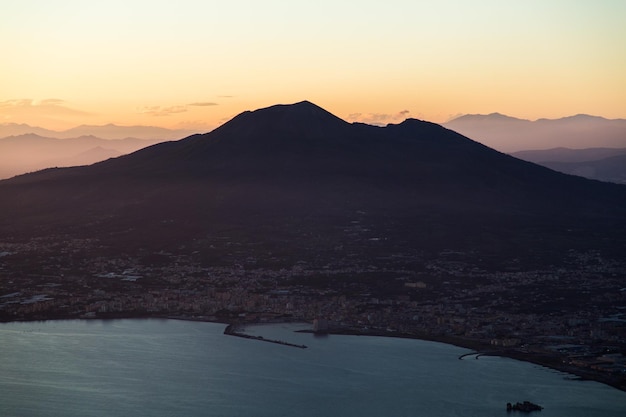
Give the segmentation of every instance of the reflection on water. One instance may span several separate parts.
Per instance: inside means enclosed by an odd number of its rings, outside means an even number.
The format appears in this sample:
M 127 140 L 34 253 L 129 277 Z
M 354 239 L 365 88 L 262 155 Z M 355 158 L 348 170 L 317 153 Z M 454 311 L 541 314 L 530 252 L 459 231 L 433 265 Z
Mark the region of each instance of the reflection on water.
M 101 416 L 122 415 L 145 416 L 378 416 L 490 416 L 506 414 L 506 403 L 529 400 L 544 406 L 541 416 L 626 416 L 626 393 L 594 382 L 569 380 L 569 375 L 534 365 L 504 358 L 481 356 L 477 359 L 457 360 L 468 350 L 444 344 L 414 340 L 374 337 L 323 335 L 294 332 L 311 326 L 287 324 L 246 327 L 246 333 L 308 346 L 303 349 L 223 335 L 224 325 L 220 324 L 169 320 L 132 320 L 83 321 L 82 320 L 0 324 L 0 416 Z

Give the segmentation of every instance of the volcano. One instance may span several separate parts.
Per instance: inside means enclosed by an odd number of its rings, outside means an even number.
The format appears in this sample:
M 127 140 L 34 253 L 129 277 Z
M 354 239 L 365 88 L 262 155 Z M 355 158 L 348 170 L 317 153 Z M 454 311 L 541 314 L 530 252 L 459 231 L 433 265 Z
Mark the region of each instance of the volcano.
M 351 256 L 377 257 L 407 248 L 423 250 L 457 248 L 508 257 L 524 252 L 557 253 L 578 247 L 623 250 L 626 232 L 626 187 L 563 174 L 492 150 L 440 125 L 413 119 L 383 127 L 347 122 L 308 101 L 245 112 L 211 132 L 151 146 L 140 151 L 89 166 L 46 170 L 0 181 L 0 232 L 6 239 L 25 240 L 44 237 L 49 239 L 92 238 L 111 250 L 207 250 L 203 245 L 212 237 L 226 235 L 237 242 L 256 242 L 265 249 L 240 255 L 261 257 L 270 252 L 266 246 L 294 248 L 294 256 L 323 257 L 346 245 L 353 248 Z M 377 241 L 377 250 L 362 244 Z M 307 248 L 306 253 L 297 254 L 296 248 Z

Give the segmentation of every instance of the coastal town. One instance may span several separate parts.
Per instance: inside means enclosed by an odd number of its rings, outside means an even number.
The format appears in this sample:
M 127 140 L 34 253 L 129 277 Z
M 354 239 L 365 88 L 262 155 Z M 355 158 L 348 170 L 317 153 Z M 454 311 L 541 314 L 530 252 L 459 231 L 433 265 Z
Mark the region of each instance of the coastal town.
M 57 240 L 40 239 L 23 243 L 0 243 L 0 321 L 66 319 L 100 319 L 142 317 L 163 317 L 239 324 L 290 321 L 316 323 L 316 330 L 323 332 L 421 338 L 455 344 L 483 353 L 502 355 L 533 362 L 565 371 L 578 378 L 594 379 L 626 391 L 626 290 L 623 286 L 626 264 L 604 258 L 597 252 L 569 252 L 567 264 L 552 268 L 524 269 L 513 260 L 507 268 L 497 271 L 481 269 L 471 253 L 443 250 L 434 257 L 418 253 L 397 253 L 375 262 L 347 257 L 336 258 L 331 262 L 316 263 L 309 260 L 288 264 L 285 259 L 273 259 L 271 264 L 252 257 L 235 256 L 220 265 L 208 266 L 196 254 L 148 253 L 138 256 L 103 255 L 96 241 L 72 240 L 59 245 Z

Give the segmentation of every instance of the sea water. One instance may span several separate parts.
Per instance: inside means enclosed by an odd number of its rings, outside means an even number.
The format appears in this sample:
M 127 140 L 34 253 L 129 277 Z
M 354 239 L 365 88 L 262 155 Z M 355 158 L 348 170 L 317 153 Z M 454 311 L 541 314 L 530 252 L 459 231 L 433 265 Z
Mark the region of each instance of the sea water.
M 470 350 L 440 343 L 395 338 L 332 335 L 323 337 L 294 332 L 310 325 L 281 324 L 247 327 L 246 333 L 308 346 L 304 349 L 225 335 L 223 324 L 170 320 L 77 320 L 0 324 L 0 417 L 171 416 L 366 416 L 483 417 L 507 415 L 506 403 L 528 400 L 544 406 L 541 417 L 626 416 L 626 393 L 596 382 L 571 380 L 566 374 L 528 363 L 505 358 L 487 356 L 458 358 Z

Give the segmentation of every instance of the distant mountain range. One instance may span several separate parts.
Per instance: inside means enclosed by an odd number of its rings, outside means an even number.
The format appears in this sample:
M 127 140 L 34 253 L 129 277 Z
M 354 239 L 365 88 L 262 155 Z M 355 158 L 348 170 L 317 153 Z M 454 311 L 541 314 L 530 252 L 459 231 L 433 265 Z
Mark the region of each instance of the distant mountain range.
M 84 136 L 67 139 L 62 139 L 43 137 L 36 134 L 25 134 L 0 138 L 0 179 L 47 168 L 87 165 L 107 159 L 129 153 L 153 144 L 161 142 L 161 140 L 152 140 L 131 138 L 110 140 L 98 138 L 94 136 Z
M 0 138 L 12 136 L 17 136 L 31 134 L 49 138 L 64 139 L 76 138 L 83 136 L 95 136 L 102 139 L 115 140 L 130 138 L 162 141 L 179 139 L 199 132 L 181 129 L 175 130 L 151 126 L 120 126 L 112 124 L 102 125 L 83 125 L 62 131 L 56 131 L 25 124 L 6 123 L 0 125 Z
M 550 263 L 571 249 L 623 251 L 626 245 L 626 187 L 569 176 L 498 152 L 437 124 L 412 119 L 384 127 L 347 122 L 306 101 L 290 105 L 280 105 L 241 114 L 210 133 L 193 135 L 181 140 L 153 145 L 137 152 L 84 167 L 51 169 L 0 181 L 0 235 L 22 240 L 45 236 L 50 239 L 84 238 L 98 241 L 101 247 L 126 253 L 166 250 L 192 252 L 214 264 L 235 263 L 243 259 L 317 259 L 346 259 L 353 256 L 376 263 L 379 258 L 417 250 L 428 251 L 450 249 L 470 251 L 478 257 L 545 259 Z M 237 244 L 216 252 L 210 243 L 221 237 Z
M 55 131 L 25 124 L 6 123 L 0 125 L 0 179 L 47 168 L 86 165 L 132 152 L 147 146 L 164 141 L 180 139 L 198 132 L 186 130 L 174 130 L 150 126 L 119 126 L 111 124 L 99 126 L 83 125 L 63 131 Z
M 587 178 L 626 184 L 626 148 L 593 148 L 583 149 L 553 148 L 555 149 L 523 151 L 512 153 L 515 157 L 542 165 L 560 172 L 582 176 Z
M 465 115 L 447 122 L 444 126 L 493 148 L 507 153 L 525 150 L 541 150 L 562 147 L 576 149 L 605 147 L 612 148 L 626 148 L 626 119 L 616 119 L 612 120 L 588 115 L 579 115 L 557 119 L 541 119 L 534 121 L 514 118 L 497 113 L 486 115 Z
M 626 149 L 626 119 L 610 120 L 594 116 L 580 115 L 553 120 L 543 119 L 532 121 L 514 118 L 497 113 L 487 115 L 466 115 L 448 122 L 445 126 L 495 149 L 505 152 L 512 152 L 516 157 L 543 165 L 562 172 L 605 181 L 623 182 L 626 175 L 626 169 L 619 158 L 601 161 L 602 157 L 622 155 L 621 149 Z M 22 124 L 0 124 L 0 179 L 45 168 L 92 164 L 99 161 L 131 152 L 152 144 L 168 140 L 177 140 L 195 133 L 187 130 L 172 130 L 148 126 L 118 126 L 111 124 L 100 126 L 83 125 L 64 131 L 54 131 Z M 575 155 L 577 160 L 568 160 L 567 155 Z M 57 139 L 71 140 L 70 144 Z M 597 146 L 607 147 L 605 152 Z M 585 150 L 572 148 L 590 148 Z

